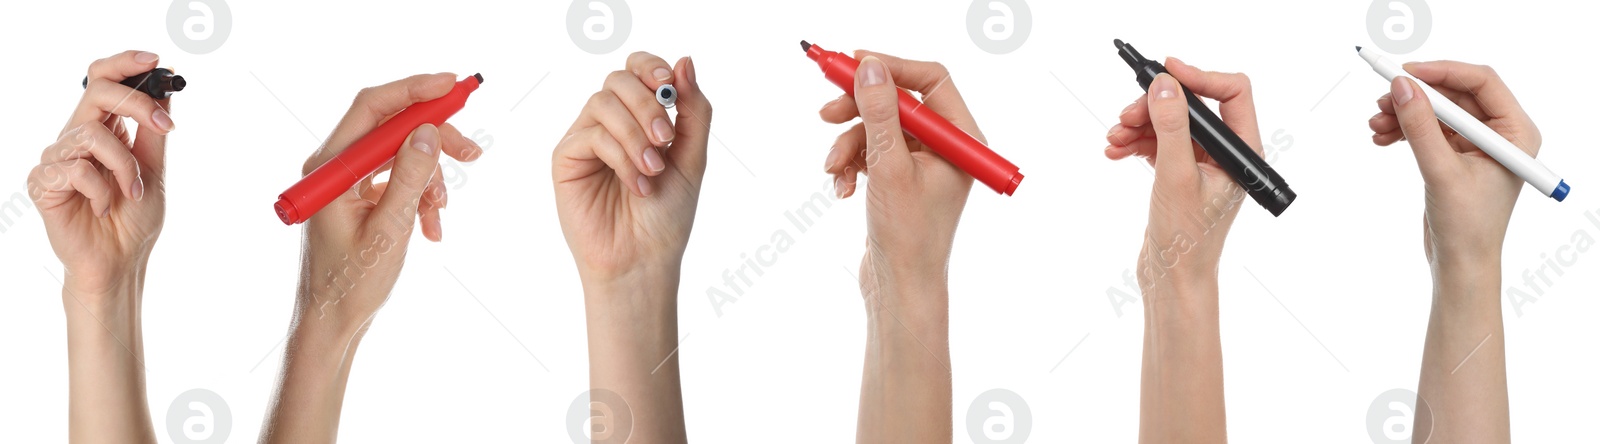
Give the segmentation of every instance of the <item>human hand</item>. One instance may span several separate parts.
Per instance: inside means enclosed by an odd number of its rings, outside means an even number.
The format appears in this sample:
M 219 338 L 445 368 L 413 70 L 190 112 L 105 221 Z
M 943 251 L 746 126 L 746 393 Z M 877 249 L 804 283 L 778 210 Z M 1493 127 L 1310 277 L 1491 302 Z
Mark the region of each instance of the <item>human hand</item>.
M 903 88 L 921 93 L 924 105 L 985 144 L 986 140 L 945 67 L 937 63 L 915 61 L 859 50 L 854 55 L 861 63 L 856 73 L 855 98 L 847 94 L 823 106 L 819 115 L 827 123 L 842 124 L 860 117 L 861 121 L 838 136 L 825 161 L 825 171 L 835 176 L 835 191 L 842 199 L 856 194 L 858 174 L 871 177 L 867 190 L 868 239 L 860 273 L 863 295 L 906 296 L 904 303 L 927 307 L 930 316 L 944 317 L 943 302 L 930 300 L 925 294 L 943 294 L 956 229 L 974 179 L 902 131 L 899 120 L 898 89 Z
M 1187 103 L 1183 90 L 1185 84 L 1197 95 L 1219 100 L 1223 121 L 1260 155 L 1261 146 L 1250 83 L 1245 75 L 1203 71 L 1170 57 L 1165 64 L 1171 75 L 1157 76 L 1147 92 L 1122 112 L 1119 123 L 1108 132 L 1107 157 L 1116 160 L 1133 156 L 1144 157 L 1155 169 L 1148 225 L 1139 260 L 1139 281 L 1146 294 L 1154 296 L 1165 290 L 1178 290 L 1177 295 L 1194 293 L 1193 289 L 1208 285 L 1214 287 L 1223 244 L 1246 194 L 1191 137 Z
M 425 124 L 413 131 L 399 149 L 394 160 L 379 170 L 390 169 L 389 182 L 373 184 L 370 175 L 306 221 L 302 253 L 302 266 L 298 306 L 300 318 L 325 320 L 343 335 L 353 335 L 365 325 L 389 296 L 402 268 L 413 229 L 420 218 L 424 237 L 436 242 L 442 238 L 440 211 L 449 204 L 438 162 L 440 152 L 462 161 L 476 160 L 483 150 L 448 123 L 437 127 Z M 303 174 L 309 174 L 391 116 L 413 104 L 442 97 L 452 89 L 457 79 L 451 73 L 416 76 L 360 91 L 350 109 L 323 146 L 309 157 L 303 167 Z
M 706 151 L 713 109 L 696 82 L 693 62 L 687 57 L 680 59 L 675 67 L 653 55 L 639 51 L 629 56 L 625 69 L 609 74 L 601 91 L 594 93 L 553 153 L 552 172 L 558 213 L 563 232 L 586 285 L 610 282 L 622 277 L 676 277 L 691 231 L 706 165 Z M 676 125 L 653 94 L 661 84 L 674 84 L 678 92 Z
M 1410 79 L 1398 78 L 1391 82 L 1391 92 L 1378 99 L 1379 113 L 1369 120 L 1375 144 L 1387 146 L 1401 140 L 1409 141 L 1425 182 L 1424 249 L 1430 263 L 1452 266 L 1490 262 L 1497 268 L 1511 213 L 1524 181 L 1467 140 L 1437 120 L 1428 97 Z M 1418 79 L 1427 82 L 1442 94 L 1532 156 L 1536 156 L 1542 143 L 1541 133 L 1496 73 L 1489 67 L 1450 61 L 1407 63 L 1404 68 Z
M 175 128 L 168 111 L 170 100 L 157 100 L 119 83 L 126 78 L 155 69 L 160 59 L 155 53 L 128 51 L 95 61 L 89 67 L 87 88 L 56 142 L 44 150 L 40 164 L 31 171 L 26 187 L 43 219 L 52 248 L 65 267 L 65 290 L 92 306 L 101 306 L 112 293 L 131 293 L 139 281 L 164 221 L 165 198 L 164 185 L 166 135 Z M 137 131 L 131 131 L 124 118 L 132 118 L 137 124 Z

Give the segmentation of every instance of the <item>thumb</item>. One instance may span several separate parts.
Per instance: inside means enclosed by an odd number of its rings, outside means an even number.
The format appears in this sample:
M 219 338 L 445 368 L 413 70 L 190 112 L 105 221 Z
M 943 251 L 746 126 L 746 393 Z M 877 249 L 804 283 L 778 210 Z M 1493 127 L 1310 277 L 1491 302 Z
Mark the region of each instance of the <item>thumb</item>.
M 1148 89 L 1148 103 L 1151 120 L 1157 139 L 1156 169 L 1158 181 L 1165 176 L 1168 180 L 1189 181 L 1199 176 L 1189 125 L 1189 105 L 1181 85 L 1169 74 L 1160 74 L 1151 83 Z
M 1402 130 L 1411 147 L 1425 181 L 1432 183 L 1437 179 L 1453 176 L 1453 171 L 1459 161 L 1454 150 L 1444 136 L 1431 104 L 1431 98 L 1410 78 L 1400 76 L 1391 81 L 1391 98 Z
M 868 55 L 862 59 L 856 72 L 854 91 L 855 99 L 866 133 L 865 161 L 866 169 L 872 172 L 872 177 L 895 181 L 910 174 L 911 160 L 899 119 L 899 90 L 894 83 L 886 65 L 876 56 Z
M 416 220 L 416 212 L 426 186 L 438 166 L 440 139 L 438 128 L 431 124 L 424 124 L 413 131 L 397 152 L 387 185 L 373 213 L 368 216 L 367 229 L 382 233 L 388 233 L 396 242 L 408 238 Z

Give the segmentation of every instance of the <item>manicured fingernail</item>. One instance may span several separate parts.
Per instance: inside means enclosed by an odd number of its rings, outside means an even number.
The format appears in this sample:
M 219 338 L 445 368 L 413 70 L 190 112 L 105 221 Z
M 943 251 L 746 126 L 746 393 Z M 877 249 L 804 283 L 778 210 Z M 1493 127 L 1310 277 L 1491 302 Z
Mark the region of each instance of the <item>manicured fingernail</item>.
M 1155 98 L 1160 99 L 1168 99 L 1176 97 L 1177 93 L 1177 82 L 1169 76 L 1158 76 L 1150 86 L 1150 91 Z
M 174 125 L 168 113 L 162 109 L 158 108 L 152 114 L 151 118 L 154 124 L 162 131 L 170 131 L 174 129 Z
M 836 177 L 834 182 L 836 197 L 841 199 L 845 197 L 846 191 L 845 187 L 846 183 L 842 177 Z
M 1396 106 L 1402 106 L 1409 102 L 1414 97 L 1414 92 L 1409 80 L 1402 78 L 1397 79 L 1393 88 L 1392 94 L 1394 98 L 1394 102 Z
M 886 79 L 885 67 L 879 59 L 873 56 L 867 56 L 860 62 L 860 69 L 863 73 L 862 86 L 874 86 L 884 83 Z
M 412 135 L 412 147 L 428 155 L 432 155 L 438 145 L 438 130 L 432 125 L 424 125 L 417 128 Z
M 686 57 L 686 77 L 689 82 L 694 85 L 697 85 L 695 70 L 695 66 L 692 57 Z
M 1134 111 L 1138 104 L 1137 101 L 1124 108 L 1119 115 L 1126 115 Z
M 842 151 L 836 146 L 831 148 L 829 153 L 826 158 L 824 171 L 831 169 L 833 165 L 837 162 L 839 158 L 842 154 Z
M 150 52 L 140 52 L 134 56 L 134 61 L 141 64 L 146 64 L 153 63 L 159 60 L 159 56 L 157 54 Z
M 135 201 L 141 201 L 144 194 L 144 187 L 141 179 L 136 179 L 131 187 L 131 192 L 132 196 Z
M 656 68 L 653 72 L 653 74 L 658 81 L 665 82 L 670 81 L 672 77 L 672 72 L 665 68 Z
M 671 141 L 674 137 L 674 128 L 665 118 L 656 118 L 652 124 L 652 130 L 659 143 L 666 143 Z
M 647 197 L 652 194 L 652 189 L 647 177 L 640 175 L 637 180 L 637 186 L 640 194 Z
M 1122 125 L 1118 124 L 1116 125 L 1112 125 L 1106 134 L 1106 138 L 1109 139 L 1118 132 Z
M 463 135 L 462 138 L 468 146 L 464 154 L 465 160 L 475 160 L 483 154 L 483 151 L 480 145 L 475 141 L 470 138 Z
M 665 169 L 665 165 L 658 151 L 653 146 L 645 149 L 642 157 L 645 164 L 652 172 L 659 172 Z

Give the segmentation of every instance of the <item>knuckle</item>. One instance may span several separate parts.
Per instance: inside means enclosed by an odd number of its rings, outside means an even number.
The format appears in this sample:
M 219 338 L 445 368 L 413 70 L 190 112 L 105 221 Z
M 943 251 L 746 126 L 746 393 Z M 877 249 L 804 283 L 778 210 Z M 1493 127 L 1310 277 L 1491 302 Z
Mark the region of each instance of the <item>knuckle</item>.
M 880 121 L 895 117 L 898 110 L 898 101 L 890 97 L 882 97 L 893 92 L 881 91 L 874 91 L 866 93 L 867 97 L 859 103 L 861 113 L 864 119 L 876 121 Z

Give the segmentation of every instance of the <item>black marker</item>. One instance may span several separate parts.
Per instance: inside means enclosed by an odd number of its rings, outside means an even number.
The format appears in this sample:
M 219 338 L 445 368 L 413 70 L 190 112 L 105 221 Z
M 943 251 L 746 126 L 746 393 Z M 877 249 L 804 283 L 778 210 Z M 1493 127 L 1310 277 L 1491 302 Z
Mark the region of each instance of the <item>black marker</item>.
M 1198 98 L 1185 87 L 1184 91 L 1188 104 L 1192 138 L 1243 188 L 1263 207 L 1276 217 L 1286 210 L 1297 196 L 1285 182 L 1261 157 Z M 1168 72 L 1162 64 L 1146 59 L 1131 46 L 1118 39 L 1114 41 L 1120 55 L 1137 74 L 1140 86 L 1147 90 L 1157 75 Z
M 144 93 L 157 100 L 169 98 L 172 93 L 182 91 L 186 86 L 186 80 L 169 69 L 165 68 L 156 68 L 148 72 L 128 77 L 119 83 Z M 83 79 L 83 87 L 87 88 L 88 76 Z

